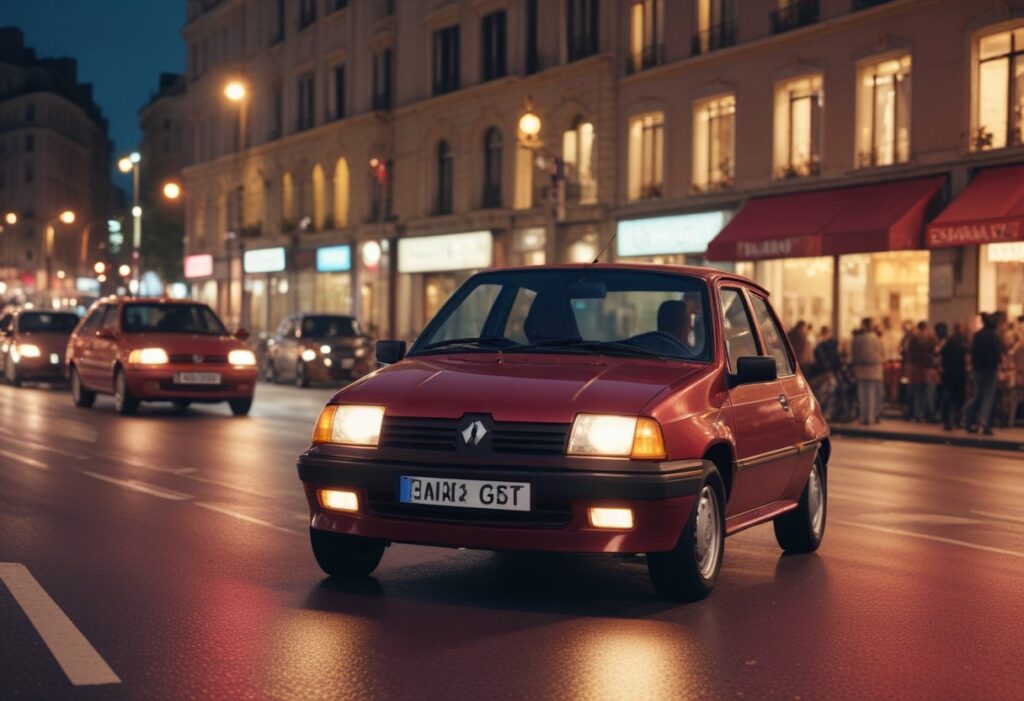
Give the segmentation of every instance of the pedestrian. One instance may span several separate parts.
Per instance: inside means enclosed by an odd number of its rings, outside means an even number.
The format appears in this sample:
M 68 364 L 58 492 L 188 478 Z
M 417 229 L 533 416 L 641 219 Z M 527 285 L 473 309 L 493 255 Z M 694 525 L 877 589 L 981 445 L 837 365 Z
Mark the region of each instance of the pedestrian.
M 852 362 L 857 383 L 858 399 L 860 410 L 860 421 L 862 425 L 878 423 L 882 393 L 883 369 L 883 349 L 881 339 L 874 329 L 871 318 L 864 318 L 860 330 L 855 333 L 852 344 Z
M 882 318 L 882 325 L 880 333 L 883 347 L 884 365 L 884 382 L 885 400 L 893 404 L 899 403 L 900 393 L 900 369 L 901 363 L 900 346 L 901 336 L 891 317 L 887 316 Z
M 964 410 L 964 426 L 969 433 L 976 433 L 979 429 L 979 422 L 985 435 L 992 435 L 993 408 L 997 387 L 997 373 L 1005 351 L 1002 339 L 997 329 L 999 320 L 998 314 L 982 314 L 982 329 L 977 332 L 972 340 L 970 354 L 974 387 L 974 393 Z
M 901 339 L 899 346 L 900 362 L 899 385 L 899 401 L 903 408 L 903 419 L 910 421 L 913 417 L 913 397 L 910 389 L 909 376 L 909 361 L 910 343 L 914 333 L 914 324 L 908 320 L 903 322 Z
M 967 359 L 969 347 L 965 331 L 962 325 L 958 323 L 954 325 L 952 334 L 944 340 L 939 351 L 941 368 L 941 384 L 945 399 L 942 414 L 945 430 L 950 431 L 959 426 L 967 389 Z
M 807 323 L 803 320 L 799 320 L 787 333 L 797 361 L 801 368 L 808 368 L 812 361 L 812 355 L 809 343 Z
M 1014 364 L 1016 373 L 1014 399 L 1012 410 L 1009 417 L 1009 424 L 1011 428 L 1017 425 L 1017 418 L 1019 411 L 1024 405 L 1024 315 L 1018 319 L 1018 330 L 1017 345 L 1013 352 Z
M 907 343 L 907 372 L 910 395 L 910 419 L 916 422 L 925 422 L 931 419 L 934 405 L 935 371 L 935 356 L 938 343 L 936 338 L 932 333 L 926 321 L 920 321 Z
M 818 400 L 826 419 L 832 420 L 835 410 L 841 365 L 837 341 L 832 336 L 829 327 L 822 326 L 819 333 L 819 341 L 814 350 L 814 374 L 811 382 L 814 393 Z

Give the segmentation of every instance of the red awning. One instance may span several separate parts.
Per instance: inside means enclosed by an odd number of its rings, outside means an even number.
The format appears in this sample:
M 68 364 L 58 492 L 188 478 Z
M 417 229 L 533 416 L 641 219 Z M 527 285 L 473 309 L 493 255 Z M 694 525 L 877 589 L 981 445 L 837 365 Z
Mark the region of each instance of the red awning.
M 1023 240 L 1024 236 L 1024 165 L 984 169 L 943 212 L 928 226 L 927 243 L 930 248 L 948 247 Z
M 815 256 L 922 248 L 924 222 L 931 205 L 939 195 L 946 180 L 945 175 L 886 183 L 855 186 L 751 199 L 708 246 L 707 259 L 714 261 L 734 261 Z

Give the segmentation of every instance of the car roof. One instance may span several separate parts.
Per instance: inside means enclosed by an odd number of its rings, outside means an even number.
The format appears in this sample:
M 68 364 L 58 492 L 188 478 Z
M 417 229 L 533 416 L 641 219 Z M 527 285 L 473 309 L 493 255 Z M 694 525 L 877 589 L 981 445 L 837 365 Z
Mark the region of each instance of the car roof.
M 96 300 L 94 304 L 114 304 L 133 303 L 195 305 L 199 304 L 207 306 L 204 302 L 200 302 L 196 300 L 165 297 L 139 297 L 110 295 Z
M 661 273 L 670 273 L 701 278 L 712 284 L 722 281 L 731 281 L 741 283 L 753 287 L 768 297 L 769 291 L 758 283 L 744 276 L 731 272 L 708 267 L 672 265 L 649 263 L 597 263 L 593 264 L 562 264 L 523 266 L 508 266 L 489 269 L 480 273 L 484 274 L 498 272 L 525 272 L 543 270 L 612 270 L 639 271 Z

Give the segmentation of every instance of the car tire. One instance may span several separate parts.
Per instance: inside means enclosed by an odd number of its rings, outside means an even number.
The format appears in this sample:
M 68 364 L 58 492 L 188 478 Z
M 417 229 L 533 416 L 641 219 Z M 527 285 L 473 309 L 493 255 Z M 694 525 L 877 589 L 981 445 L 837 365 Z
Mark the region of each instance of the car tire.
M 673 550 L 647 554 L 649 575 L 656 591 L 664 599 L 683 602 L 697 601 L 709 595 L 715 586 L 721 568 L 724 552 L 725 529 L 724 502 L 721 479 L 713 469 L 704 479 L 680 538 Z
M 95 404 L 96 393 L 85 389 L 81 382 L 81 378 L 76 368 L 73 365 L 70 370 L 70 390 L 74 406 L 80 408 L 90 408 Z
M 827 485 L 821 457 L 817 457 L 813 464 L 804 490 L 797 508 L 775 518 L 773 523 L 776 539 L 780 547 L 787 553 L 809 553 L 817 550 L 823 539 L 827 517 Z
M 21 387 L 21 381 L 16 364 L 12 361 L 9 355 L 5 363 L 4 375 L 7 382 L 15 387 Z
M 114 395 L 115 411 L 119 414 L 125 416 L 135 415 L 138 410 L 139 402 L 132 396 L 128 387 L 126 376 L 123 370 L 119 368 L 115 371 L 114 384 Z
M 175 401 L 174 400 L 173 405 L 175 412 L 181 414 L 187 412 L 191 405 L 191 401 L 183 400 Z
M 311 544 L 316 561 L 325 574 L 337 579 L 356 579 L 366 577 L 374 571 L 382 559 L 387 543 L 379 540 L 310 528 Z
M 295 385 L 300 388 L 308 388 L 310 383 L 304 362 L 300 362 L 296 365 L 295 378 Z
M 233 399 L 228 401 L 231 411 L 234 416 L 246 416 L 250 412 L 253 401 L 252 396 L 247 398 L 239 399 Z

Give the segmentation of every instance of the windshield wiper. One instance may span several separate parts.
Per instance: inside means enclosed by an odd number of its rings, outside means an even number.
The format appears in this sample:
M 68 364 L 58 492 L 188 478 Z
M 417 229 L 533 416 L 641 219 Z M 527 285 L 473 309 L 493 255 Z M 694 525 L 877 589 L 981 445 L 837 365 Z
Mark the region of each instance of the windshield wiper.
M 507 338 L 495 337 L 469 337 L 467 338 L 448 339 L 431 343 L 416 352 L 417 355 L 428 351 L 450 348 L 463 347 L 470 349 L 484 350 L 495 349 L 502 350 L 511 346 L 516 346 L 515 342 Z
M 661 354 L 630 344 L 616 341 L 603 341 L 587 340 L 576 338 L 563 338 L 559 339 L 549 339 L 532 343 L 516 345 L 505 350 L 512 352 L 520 352 L 538 349 L 562 349 L 585 352 L 594 351 L 611 355 L 618 354 L 625 354 L 649 357 L 664 358 Z

